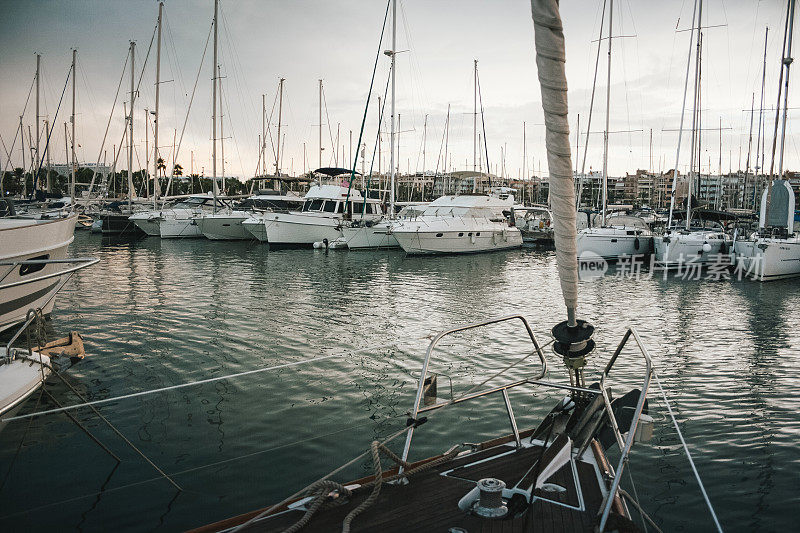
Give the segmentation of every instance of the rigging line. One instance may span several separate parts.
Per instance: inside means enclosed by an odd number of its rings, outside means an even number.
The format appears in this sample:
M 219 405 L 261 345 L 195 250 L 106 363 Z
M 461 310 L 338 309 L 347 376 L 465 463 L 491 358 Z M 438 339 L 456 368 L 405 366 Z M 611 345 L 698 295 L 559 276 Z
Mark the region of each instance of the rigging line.
M 325 360 L 350 354 L 352 355 L 371 351 L 384 347 L 398 345 L 400 341 L 398 342 L 345 351 L 298 361 L 249 370 L 237 373 L 220 376 L 154 389 L 127 394 L 114 397 L 86 402 L 49 410 L 1 419 L 3 423 L 34 417 L 52 414 L 69 410 L 144 396 L 194 386 L 261 373 L 273 370 L 297 366 Z M 413 340 L 420 340 L 428 337 L 421 337 Z
M 35 174 L 33 177 L 33 185 L 31 193 L 29 197 L 33 198 L 35 192 L 37 187 L 39 171 L 41 170 L 41 166 L 45 158 L 45 154 L 42 154 L 41 159 L 33 169 L 35 168 Z M 65 83 L 59 103 L 56 109 L 55 116 L 52 122 L 55 124 L 57 120 L 59 110 L 71 76 L 72 76 L 72 68 L 70 67 Z M 45 147 L 49 146 L 50 139 L 55 128 L 55 127 L 48 132 L 47 141 Z M 71 140 L 74 146 L 74 139 Z
M 703 496 L 717 529 L 720 533 L 723 531 L 721 526 L 704 486 L 693 460 L 690 452 L 671 407 L 654 366 L 652 372 L 662 396 L 666 407 L 682 445 L 695 477 L 698 483 Z
M 362 139 L 372 94 L 377 68 L 381 53 L 382 43 L 385 32 L 391 0 L 387 1 L 383 24 L 376 53 L 375 61 L 367 97 L 357 144 L 355 154 L 350 154 L 353 158 L 352 169 L 344 204 L 344 213 L 347 214 L 347 208 L 353 183 L 355 180 L 355 175 L 358 158 L 358 148 L 361 144 Z M 392 49 L 393 59 L 392 63 L 395 64 L 394 57 L 398 51 Z M 366 205 L 366 196 L 364 199 L 364 210 Z M 396 213 L 390 213 L 392 219 Z M 394 145 L 391 149 L 395 149 Z
M 329 165 L 331 161 L 330 157 L 334 157 L 337 152 L 337 148 L 333 139 L 332 135 L 331 122 L 329 117 L 326 97 L 325 93 L 324 86 L 322 92 L 326 118 L 332 150 L 329 159 Z
M 269 138 L 272 151 L 273 158 L 276 158 L 275 145 L 272 138 L 272 133 L 270 129 L 271 121 L 273 117 L 275 107 L 277 100 L 278 95 L 277 91 L 276 91 L 269 117 L 267 120 L 266 131 L 269 135 Z M 262 161 L 262 156 L 261 152 L 266 148 L 266 135 L 264 135 L 261 148 L 259 152 L 259 160 L 262 166 L 262 175 L 267 175 L 266 170 L 266 161 Z M 262 111 L 263 114 L 263 108 Z
M 373 175 L 373 171 L 375 163 L 375 157 L 377 153 L 381 132 L 381 126 L 383 122 L 383 116 L 386 105 L 386 97 L 388 92 L 391 76 L 391 67 L 390 67 L 385 88 L 384 95 L 381 107 L 379 110 L 379 124 L 375 139 L 371 160 L 369 175 L 367 180 L 366 193 L 363 200 L 364 204 L 362 207 L 362 219 L 364 215 L 366 207 L 366 202 L 369 195 Z
M 176 156 L 181 146 L 188 121 L 190 113 L 203 65 L 205 59 L 213 28 L 213 21 L 209 30 L 209 31 L 195 81 L 181 132 L 180 140 L 179 140 L 176 151 Z M 162 209 L 166 204 L 166 198 L 169 193 L 170 188 L 174 175 L 174 167 L 173 167 L 166 187 L 162 204 Z
M 113 103 L 112 104 L 111 112 L 108 119 L 98 156 L 97 162 L 95 166 L 92 170 L 92 176 L 89 189 L 89 195 L 91 195 L 95 181 L 96 170 L 98 167 L 100 162 L 112 119 L 125 73 L 130 54 L 126 54 L 125 60 Z
M 491 182 L 491 178 L 490 163 L 488 151 L 488 147 L 486 135 L 484 112 L 484 107 L 482 101 L 482 94 L 481 89 L 480 78 L 478 74 L 476 74 L 479 102 L 481 110 L 481 121 L 482 125 L 484 146 L 486 157 L 486 163 L 488 183 L 490 190 L 492 185 Z
M 370 422 L 348 426 L 326 434 L 317 435 L 289 443 L 227 459 L 208 464 L 190 468 L 170 473 L 170 477 L 175 477 L 185 474 L 255 456 L 311 441 L 332 436 L 345 431 L 368 425 L 375 424 L 374 420 Z M 0 521 L 49 508 L 74 502 L 115 492 L 156 481 L 160 481 L 164 477 L 154 477 L 111 488 L 82 495 L 24 510 L 0 517 Z M 397 418 L 407 415 L 404 414 L 393 417 L 389 417 L 386 419 Z
M 589 137 L 591 130 L 591 124 L 593 113 L 593 109 L 599 65 L 599 61 L 604 24 L 604 20 L 606 8 L 606 0 L 604 0 L 600 24 L 600 32 L 595 63 L 595 68 L 590 103 L 586 136 L 584 140 L 584 151 L 581 169 L 581 178 L 585 173 L 585 168 L 589 141 Z M 582 177 L 579 182 L 576 207 L 580 205 L 582 193 Z

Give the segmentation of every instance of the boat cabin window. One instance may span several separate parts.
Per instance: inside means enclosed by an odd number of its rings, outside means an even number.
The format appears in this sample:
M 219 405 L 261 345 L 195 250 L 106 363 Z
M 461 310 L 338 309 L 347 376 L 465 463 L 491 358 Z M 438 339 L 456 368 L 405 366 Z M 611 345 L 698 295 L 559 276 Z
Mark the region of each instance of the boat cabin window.
M 303 212 L 312 211 L 320 211 L 322 206 L 323 200 L 319 199 L 315 199 L 311 200 L 306 200 L 303 206 L 302 210 Z
M 344 202 L 339 202 L 337 206 L 336 213 L 344 213 Z
M 47 264 L 43 263 L 41 264 L 26 264 L 20 265 L 19 274 L 21 276 L 23 276 L 38 272 L 44 269 Z M 45 255 L 38 256 L 27 259 L 29 260 L 45 260 L 49 259 L 49 255 L 45 254 Z
M 332 213 L 336 212 L 337 202 L 332 200 L 327 200 L 329 201 L 325 201 L 323 208 L 324 213 L 325 212 Z

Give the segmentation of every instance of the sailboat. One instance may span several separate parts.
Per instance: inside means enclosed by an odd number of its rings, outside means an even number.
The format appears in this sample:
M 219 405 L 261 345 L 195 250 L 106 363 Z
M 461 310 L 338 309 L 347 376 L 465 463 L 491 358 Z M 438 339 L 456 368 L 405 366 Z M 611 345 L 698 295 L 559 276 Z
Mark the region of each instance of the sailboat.
M 380 440 L 373 440 L 368 450 L 274 505 L 199 528 L 194 532 L 291 531 L 373 531 L 390 532 L 425 531 L 473 532 L 482 531 L 639 531 L 635 518 L 654 523 L 637 499 L 620 486 L 629 473 L 632 446 L 652 436 L 652 418 L 648 416 L 647 395 L 655 375 L 650 355 L 635 330 L 629 328 L 596 383 L 587 385 L 584 368 L 595 347 L 594 326 L 577 318 L 578 274 L 575 223 L 575 193 L 571 169 L 563 33 L 557 0 L 532 0 L 538 70 L 544 110 L 557 254 L 556 261 L 567 311 L 566 320 L 553 327 L 554 351 L 567 367 L 569 383 L 555 383 L 543 379 L 548 370 L 546 354 L 523 315 L 514 315 L 451 328 L 434 336 L 424 356 L 414 398 L 405 427 Z M 496 326 L 518 324 L 521 336 L 530 342 L 530 352 L 515 364 L 527 364 L 525 378 L 510 378 L 486 369 L 489 378 L 461 395 L 440 396 L 435 373 L 429 372 L 435 357 L 454 334 Z M 474 406 L 492 395 L 502 400 L 506 412 L 498 414 L 509 429 L 489 440 L 470 443 L 444 443 L 439 454 L 411 460 L 413 438 L 424 431 L 433 439 L 442 420 L 436 416 L 443 410 L 469 403 Z M 523 387 L 534 387 L 566 393 L 537 425 L 519 429 L 508 391 Z M 611 372 L 627 343 L 634 344 L 641 371 L 639 386 L 611 399 Z M 371 457 L 372 473 L 346 483 L 332 479 L 346 468 L 362 464 Z M 492 409 L 475 408 L 481 429 L 489 426 Z M 611 466 L 610 450 L 619 459 Z M 383 462 L 394 463 L 385 471 Z
M 613 16 L 613 0 L 609 1 L 608 34 L 608 65 L 606 107 L 606 118 L 604 135 L 603 158 L 603 173 L 601 223 L 600 227 L 588 227 L 579 231 L 577 235 L 577 251 L 579 259 L 592 261 L 598 258 L 611 261 L 615 261 L 623 257 L 628 257 L 649 253 L 652 240 L 652 233 L 644 222 L 638 223 L 631 217 L 620 218 L 607 215 L 608 179 L 608 146 L 610 111 L 611 62 Z
M 730 265 L 733 241 L 720 224 L 710 226 L 693 216 L 692 201 L 693 183 L 695 179 L 699 180 L 699 173 L 695 171 L 695 163 L 699 167 L 699 161 L 694 156 L 700 154 L 695 145 L 699 146 L 699 134 L 697 124 L 700 111 L 701 30 L 701 23 L 697 23 L 697 44 L 695 59 L 694 101 L 692 123 L 691 158 L 687 191 L 687 201 L 685 219 L 685 227 L 673 226 L 675 198 L 677 183 L 677 174 L 684 115 L 683 108 L 681 114 L 681 126 L 676 155 L 675 174 L 673 178 L 669 216 L 664 234 L 654 238 L 654 266 L 664 269 L 677 268 L 681 266 L 719 264 Z M 697 21 L 702 20 L 703 1 L 699 0 L 697 11 Z M 683 101 L 685 102 L 689 71 L 687 61 L 687 67 Z M 689 50 L 689 59 L 692 54 L 692 40 L 690 37 Z
M 777 176 L 773 175 L 772 179 L 762 195 L 759 222 L 759 229 L 746 239 L 735 241 L 734 245 L 737 267 L 758 281 L 767 281 L 800 276 L 800 233 L 794 232 L 795 195 L 790 183 L 786 180 L 782 179 L 788 103 L 789 76 L 792 59 L 792 44 L 795 1 L 789 0 L 787 7 L 787 23 L 784 49 L 781 60 L 781 81 L 785 82 L 783 89 L 783 102 L 782 119 L 780 105 L 776 112 L 775 131 L 777 136 L 778 122 L 781 117 L 780 147 Z M 772 151 L 773 168 L 775 160 L 776 142 L 773 142 Z M 779 82 L 778 103 L 781 98 L 781 82 Z

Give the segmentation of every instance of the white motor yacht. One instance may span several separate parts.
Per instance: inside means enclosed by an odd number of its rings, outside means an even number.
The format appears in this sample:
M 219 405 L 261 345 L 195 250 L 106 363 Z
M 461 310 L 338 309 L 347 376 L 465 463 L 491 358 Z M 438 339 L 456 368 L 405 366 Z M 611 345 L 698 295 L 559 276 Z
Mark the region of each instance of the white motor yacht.
M 175 204 L 171 208 L 160 210 L 159 215 L 159 233 L 162 238 L 194 238 L 203 236 L 197 221 L 204 215 L 213 213 L 215 198 L 210 194 L 203 195 L 193 195 Z M 217 196 L 217 208 L 224 208 L 228 203 Z
M 360 191 L 337 185 L 313 185 L 305 196 L 301 210 L 284 213 L 268 213 L 245 220 L 243 224 L 256 238 L 263 242 L 268 242 L 272 245 L 311 246 L 316 242 L 326 241 L 331 243 L 342 235 L 342 228 L 346 209 L 350 219 L 363 214 L 363 221 L 379 220 L 383 215 L 379 198 L 364 198 Z
M 789 182 L 785 180 L 774 180 L 771 189 L 771 197 L 768 209 L 767 200 L 769 190 L 765 190 L 762 197 L 758 231 L 745 239 L 735 241 L 734 246 L 737 268 L 749 277 L 761 281 L 767 281 L 800 276 L 800 234 L 794 231 L 795 195 Z
M 414 219 L 422 214 L 427 204 L 413 204 L 404 206 L 397 215 L 395 219 L 384 218 L 378 221 L 366 221 L 362 222 L 358 214 L 351 225 L 342 228 L 343 237 L 341 238 L 350 250 L 371 249 L 379 249 L 400 248 L 399 243 L 391 231 L 393 226 L 399 221 Z
M 244 221 L 257 215 L 272 212 L 285 212 L 301 208 L 304 201 L 302 197 L 290 191 L 286 195 L 282 195 L 277 191 L 260 191 L 257 195 L 251 196 L 234 206 L 220 210 L 216 213 L 205 213 L 197 221 L 200 230 L 205 237 L 212 240 L 250 240 L 254 238 L 253 234 L 243 225 Z
M 403 250 L 411 254 L 432 254 L 469 253 L 509 249 L 521 246 L 523 241 L 520 230 L 510 223 L 512 215 L 513 197 L 505 199 L 484 195 L 462 195 L 458 196 L 443 196 L 428 205 L 419 217 L 412 219 L 399 221 L 391 230 Z

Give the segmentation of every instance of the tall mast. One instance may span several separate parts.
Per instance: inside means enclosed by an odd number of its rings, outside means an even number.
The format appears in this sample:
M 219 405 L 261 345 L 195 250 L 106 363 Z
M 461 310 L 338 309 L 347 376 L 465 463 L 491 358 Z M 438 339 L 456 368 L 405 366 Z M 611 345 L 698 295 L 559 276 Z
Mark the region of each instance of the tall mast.
M 423 197 L 424 195 L 425 172 L 426 160 L 426 152 L 427 130 L 427 122 L 428 114 L 424 114 L 423 133 L 423 138 L 422 161 L 422 169 Z
M 218 189 L 216 167 L 217 162 L 216 155 L 216 137 L 217 129 L 216 125 L 217 113 L 217 75 L 218 53 L 218 0 L 214 0 L 214 13 L 213 26 L 214 30 L 213 39 L 212 87 L 212 176 L 213 184 L 212 188 L 213 194 L 213 212 L 216 213 L 217 209 L 217 203 Z
M 390 167 L 390 200 L 389 205 L 390 211 L 389 216 L 394 219 L 395 187 L 395 181 L 396 179 L 395 170 L 395 104 L 396 50 L 396 0 L 393 0 L 392 31 L 391 75 L 391 112 Z
M 322 94 L 323 86 L 322 84 L 323 80 L 319 78 L 319 141 L 319 164 L 318 168 L 322 168 L 322 155 L 323 151 L 322 140 Z
M 129 212 L 132 208 L 133 186 L 133 180 L 132 176 L 133 170 L 133 123 L 135 95 L 135 42 L 131 40 L 130 45 L 131 62 L 130 75 L 130 92 L 131 96 L 128 111 L 129 128 L 128 131 L 128 200 Z M 72 138 L 73 153 L 74 155 L 74 119 L 73 121 L 73 140 Z M 73 165 L 73 173 L 74 171 L 74 163 Z
M 266 95 L 262 93 L 262 134 L 259 138 L 259 151 L 260 149 L 259 167 L 261 170 L 261 175 L 265 175 L 266 173 L 264 169 L 264 155 L 266 139 L 266 116 L 265 99 Z
M 221 159 L 222 190 L 224 194 L 226 190 L 225 173 L 224 141 L 224 117 L 223 104 L 221 71 L 219 65 L 217 67 L 217 73 L 219 88 L 220 123 L 220 137 Z
M 51 167 L 49 145 L 50 133 L 49 120 L 45 119 L 45 135 L 48 141 L 45 147 L 45 152 L 47 160 L 46 175 L 46 188 L 47 192 L 51 192 L 51 182 L 50 171 Z
M 154 166 L 153 173 L 153 202 L 154 210 L 157 206 L 157 199 L 160 194 L 160 184 L 158 179 L 159 139 L 159 121 L 160 123 L 159 110 L 160 80 L 160 67 L 162 27 L 162 20 L 163 2 L 159 2 L 158 18 L 156 70 L 155 99 L 154 136 L 154 151 L 153 162 Z
M 612 40 L 613 36 L 612 32 L 613 14 L 613 0 L 611 0 L 609 10 L 608 58 L 607 83 L 606 120 L 604 135 L 603 172 L 603 189 L 601 219 L 602 226 L 606 225 L 607 193 L 608 177 L 607 173 L 608 165 L 608 144 L 610 113 L 610 96 L 611 74 Z
M 279 111 L 277 129 L 277 137 L 276 160 L 275 166 L 276 172 L 276 176 L 281 176 L 280 167 L 281 139 L 282 106 L 282 100 L 283 86 L 285 79 L 280 77 L 279 82 Z
M 25 162 L 24 132 L 23 123 L 23 116 L 20 116 L 19 121 L 19 129 L 21 141 L 22 163 L 23 174 L 22 178 L 23 186 L 23 196 L 27 196 L 27 181 L 25 175 L 25 169 L 27 168 Z M 66 122 L 65 125 L 65 142 L 67 138 L 66 135 Z M 67 153 L 67 160 L 69 160 L 68 151 Z
M 473 90 L 474 94 L 473 103 L 473 172 L 475 172 L 477 167 L 477 67 L 478 61 L 474 59 L 474 71 Z M 473 193 L 477 192 L 477 175 L 475 175 L 473 182 Z
M 758 173 L 764 165 L 762 148 L 763 144 L 762 132 L 763 122 L 763 111 L 766 68 L 767 51 L 769 27 L 765 27 L 765 42 L 762 69 L 762 76 L 759 118 L 757 132 L 756 159 L 754 170 L 753 199 L 753 208 L 755 208 L 756 198 L 756 190 L 758 182 Z M 760 160 L 761 165 L 758 164 Z
M 145 165 L 143 175 L 144 188 L 145 196 L 149 198 L 149 185 L 147 182 L 147 173 L 149 169 L 149 116 L 150 112 L 148 109 L 144 109 L 145 117 L 144 127 L 145 131 Z M 155 198 L 155 190 L 153 195 Z M 154 201 L 154 209 L 155 207 L 155 199 Z
M 523 121 L 523 154 L 522 177 L 522 202 L 524 206 L 525 200 L 525 194 L 527 174 L 527 152 L 526 129 L 526 123 L 527 122 Z M 577 160 L 577 154 L 576 156 L 576 162 Z
M 786 55 L 782 61 L 786 71 L 784 91 L 783 115 L 782 119 L 780 151 L 778 173 L 779 180 L 783 174 L 783 164 L 785 140 L 785 135 L 788 107 L 788 94 L 790 67 L 793 61 L 792 54 L 793 21 L 794 17 L 795 0 L 790 0 L 791 9 L 791 13 L 789 17 L 789 28 L 788 45 Z
M 40 128 L 39 124 L 40 118 L 40 66 L 41 54 L 36 54 L 36 94 L 35 109 L 36 117 L 35 130 L 36 134 L 35 149 L 36 157 L 34 167 L 36 174 L 34 177 L 34 184 L 38 183 L 40 162 Z
M 695 71 L 693 107 L 692 123 L 691 152 L 691 157 L 689 171 L 689 179 L 687 187 L 686 226 L 687 231 L 690 227 L 691 213 L 691 200 L 695 173 L 694 166 L 697 154 L 695 148 L 699 145 L 697 125 L 700 104 L 699 99 L 699 89 L 701 41 L 702 13 L 703 0 L 699 0 L 699 6 L 697 22 L 697 39 L 695 61 Z
M 75 139 L 75 117 L 76 95 L 76 56 L 77 50 L 73 48 L 72 53 L 72 110 L 70 122 L 71 122 L 71 172 L 70 195 L 72 204 L 74 205 L 75 195 L 75 186 L 76 180 L 75 176 L 76 168 Z M 133 103 L 133 97 L 132 95 L 131 104 L 131 113 L 132 113 Z M 132 137 L 132 114 L 131 115 L 131 139 Z M 132 58 L 132 70 L 133 68 L 133 56 Z

